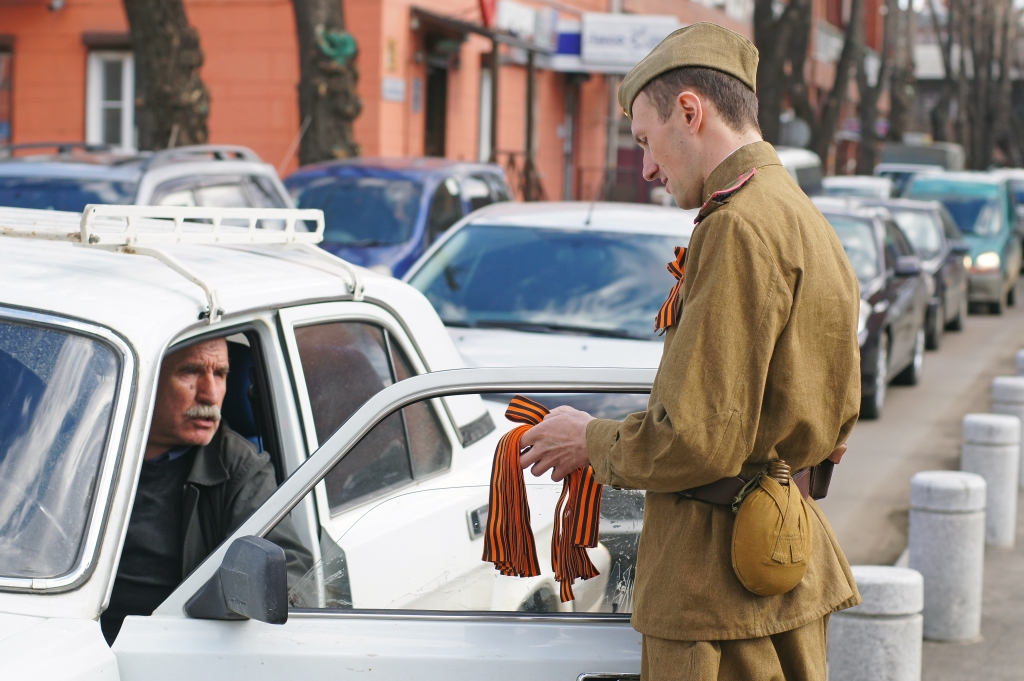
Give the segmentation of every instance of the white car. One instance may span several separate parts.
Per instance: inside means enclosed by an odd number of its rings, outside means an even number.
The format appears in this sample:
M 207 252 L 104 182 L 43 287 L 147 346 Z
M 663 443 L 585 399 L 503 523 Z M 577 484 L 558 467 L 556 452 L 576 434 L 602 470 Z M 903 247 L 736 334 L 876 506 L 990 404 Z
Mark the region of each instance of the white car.
M 0 653 L 5 679 L 150 679 L 317 678 L 350 670 L 367 679 L 563 679 L 593 672 L 638 672 L 641 637 L 629 626 L 632 572 L 643 497 L 627 492 L 607 495 L 602 520 L 605 540 L 589 553 L 603 576 L 575 584 L 576 602 L 559 604 L 548 558 L 553 512 L 561 485 L 532 478 L 528 493 L 543 572 L 530 580 L 501 576 L 481 558 L 491 459 L 500 432 L 478 394 L 485 392 L 649 391 L 654 371 L 545 369 L 467 370 L 428 301 L 404 283 L 353 267 L 315 248 L 324 226 L 320 211 L 89 206 L 83 214 L 0 209 Z M 109 601 L 148 437 L 160 364 L 167 352 L 199 339 L 226 337 L 233 366 L 222 413 L 231 426 L 270 454 L 280 483 L 276 492 L 181 583 L 150 617 L 127 617 L 112 648 L 106 644 L 97 621 Z M 283 550 L 261 538 L 289 516 L 316 564 L 288 591 Z M 281 231 L 255 229 L 259 220 L 283 221 Z M 295 228 L 303 222 L 318 224 L 312 233 Z
M 499 203 L 479 210 L 451 228 L 411 269 L 404 279 L 425 295 L 439 314 L 468 367 L 535 366 L 658 368 L 664 341 L 654 330 L 654 319 L 676 280 L 666 269 L 676 246 L 687 246 L 697 211 L 639 204 L 588 202 Z M 580 396 L 562 401 L 602 417 L 617 417 L 646 408 L 646 399 L 638 396 L 606 395 L 596 398 Z

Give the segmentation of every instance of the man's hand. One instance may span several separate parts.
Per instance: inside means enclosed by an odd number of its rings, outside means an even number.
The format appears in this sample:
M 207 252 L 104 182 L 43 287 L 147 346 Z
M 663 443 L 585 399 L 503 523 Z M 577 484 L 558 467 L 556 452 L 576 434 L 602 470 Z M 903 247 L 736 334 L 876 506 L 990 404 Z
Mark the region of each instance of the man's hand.
M 531 448 L 520 456 L 520 463 L 524 469 L 532 466 L 531 473 L 538 477 L 551 470 L 553 481 L 561 481 L 570 473 L 589 464 L 589 457 L 586 445 L 586 428 L 593 417 L 586 413 L 567 406 L 561 406 L 554 409 L 538 424 L 525 433 L 521 441 L 522 446 Z

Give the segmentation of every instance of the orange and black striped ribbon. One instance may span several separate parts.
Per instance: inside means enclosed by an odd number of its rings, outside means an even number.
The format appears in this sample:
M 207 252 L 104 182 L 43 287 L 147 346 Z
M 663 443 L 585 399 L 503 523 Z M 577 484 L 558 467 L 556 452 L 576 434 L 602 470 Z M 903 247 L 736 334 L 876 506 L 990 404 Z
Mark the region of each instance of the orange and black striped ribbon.
M 676 257 L 674 261 L 668 263 L 667 269 L 677 280 L 670 292 L 668 297 L 661 307 L 656 317 L 655 324 L 655 332 L 662 332 L 676 323 L 677 319 L 678 300 L 683 281 L 685 266 L 685 260 L 687 249 L 683 247 L 675 247 L 674 252 Z
M 488 521 L 484 538 L 483 561 L 493 562 L 502 575 L 532 577 L 541 574 L 532 529 L 523 471 L 519 461 L 522 435 L 542 420 L 549 410 L 541 404 L 517 394 L 506 411 L 506 419 L 525 424 L 514 429 L 500 440 L 496 449 L 491 478 Z M 569 474 L 563 482 L 563 489 L 556 507 L 552 541 L 552 569 L 559 584 L 562 603 L 573 599 L 572 584 L 576 579 L 589 579 L 599 574 L 585 550 L 598 544 L 601 503 L 603 486 L 596 482 L 590 465 Z

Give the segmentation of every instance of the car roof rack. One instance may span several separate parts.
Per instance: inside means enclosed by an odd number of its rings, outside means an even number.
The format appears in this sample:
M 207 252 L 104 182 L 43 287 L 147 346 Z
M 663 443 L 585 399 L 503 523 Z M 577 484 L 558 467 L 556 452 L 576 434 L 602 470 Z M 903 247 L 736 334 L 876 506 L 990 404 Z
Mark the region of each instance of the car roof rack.
M 320 209 L 287 209 L 133 206 L 88 204 L 74 230 L 73 214 L 0 208 L 0 237 L 7 237 L 69 242 L 86 247 L 154 257 L 201 288 L 207 298 L 208 308 L 199 315 L 211 324 L 218 322 L 224 313 L 216 289 L 178 259 L 162 248 L 178 244 L 232 246 L 279 246 L 308 253 L 335 269 L 344 271 L 348 279 L 348 288 L 355 301 L 363 300 L 364 285 L 356 270 L 347 262 L 318 247 L 323 238 L 325 225 L 323 213 Z M 260 222 L 283 222 L 284 229 L 257 227 Z M 316 223 L 314 231 L 297 231 L 297 223 Z M 46 223 L 40 220 L 40 213 L 46 215 Z
M 87 152 L 107 152 L 115 150 L 113 146 L 105 143 L 95 143 L 60 141 L 53 142 L 41 142 L 10 144 L 0 145 L 0 158 L 12 157 L 16 151 L 42 149 L 55 149 L 57 154 L 66 154 L 78 148 Z
M 142 167 L 146 169 L 177 161 L 210 159 L 216 161 L 232 160 L 263 163 L 262 159 L 252 150 L 247 147 L 236 145 L 191 145 L 157 151 L 147 156 Z

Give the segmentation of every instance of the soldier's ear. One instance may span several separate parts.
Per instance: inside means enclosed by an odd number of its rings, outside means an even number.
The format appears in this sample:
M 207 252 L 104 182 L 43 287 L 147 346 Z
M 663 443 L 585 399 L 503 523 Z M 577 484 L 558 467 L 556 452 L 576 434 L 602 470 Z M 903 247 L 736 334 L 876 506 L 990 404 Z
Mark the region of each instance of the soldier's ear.
M 695 133 L 700 127 L 703 117 L 703 105 L 698 95 L 691 91 L 682 91 L 677 98 L 677 103 L 681 110 L 682 118 L 686 126 L 690 131 Z

